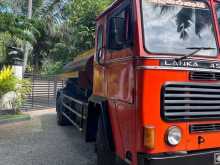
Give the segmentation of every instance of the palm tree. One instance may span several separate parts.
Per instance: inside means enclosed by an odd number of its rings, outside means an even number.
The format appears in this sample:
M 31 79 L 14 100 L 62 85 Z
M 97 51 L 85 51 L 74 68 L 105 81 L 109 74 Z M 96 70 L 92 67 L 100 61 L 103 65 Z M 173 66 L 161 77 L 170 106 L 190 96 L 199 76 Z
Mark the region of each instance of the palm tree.
M 14 37 L 21 39 L 23 42 L 23 46 L 28 44 L 30 48 L 25 52 L 29 54 L 28 56 L 30 57 L 31 51 L 29 50 L 33 49 L 33 52 L 36 63 L 39 63 L 41 57 L 39 52 L 46 46 L 48 46 L 46 42 L 52 37 L 55 37 L 57 31 L 53 29 L 55 29 L 56 23 L 63 17 L 59 14 L 63 7 L 65 0 L 50 0 L 52 1 L 44 0 L 33 0 L 33 14 L 32 19 L 27 19 L 28 5 L 28 1 L 20 0 L 11 0 L 9 1 L 3 1 L 0 5 L 0 22 L 1 20 L 0 28 L 0 32 L 8 32 Z M 26 45 L 24 49 L 27 49 Z

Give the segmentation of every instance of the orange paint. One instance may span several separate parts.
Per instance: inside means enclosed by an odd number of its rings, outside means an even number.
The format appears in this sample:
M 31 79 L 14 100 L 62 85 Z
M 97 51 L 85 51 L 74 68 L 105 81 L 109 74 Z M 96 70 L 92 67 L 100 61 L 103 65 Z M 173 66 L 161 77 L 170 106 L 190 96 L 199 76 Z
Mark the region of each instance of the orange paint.
M 189 130 L 189 125 L 195 124 L 220 123 L 220 120 L 216 121 L 209 121 L 211 120 L 188 122 L 190 121 L 174 122 L 168 122 L 163 120 L 161 116 L 161 93 L 164 84 L 168 82 L 193 82 L 198 83 L 199 81 L 193 81 L 189 79 L 189 72 L 191 71 L 177 69 L 173 70 L 167 69 L 149 69 L 148 66 L 155 67 L 160 66 L 160 59 L 168 58 L 169 59 L 173 59 L 172 55 L 151 54 L 144 50 L 142 22 L 141 17 L 140 0 L 132 0 L 131 6 L 133 15 L 133 46 L 124 49 L 112 51 L 107 48 L 108 28 L 108 18 L 120 8 L 124 1 L 118 0 L 105 12 L 101 16 L 97 18 L 97 26 L 103 26 L 104 31 L 103 42 L 103 50 L 104 48 L 102 59 L 103 65 L 99 65 L 95 59 L 94 66 L 94 75 L 93 94 L 96 96 L 102 96 L 107 98 L 109 102 L 108 112 L 109 111 L 111 123 L 113 130 L 113 136 L 116 149 L 116 153 L 121 159 L 125 159 L 127 151 L 133 154 L 132 165 L 137 165 L 137 153 L 145 153 L 149 154 L 162 153 L 169 153 L 179 151 L 191 151 L 208 149 L 220 147 L 220 141 L 218 140 L 220 136 L 220 132 L 190 133 Z M 165 140 L 166 131 L 171 126 L 178 126 L 181 130 L 183 135 L 180 144 L 174 147 L 169 146 Z M 155 130 L 154 138 L 155 137 L 153 149 L 147 149 L 144 145 L 144 126 L 153 126 Z M 194 61 L 198 59 L 208 61 L 215 60 L 219 61 L 219 54 L 216 58 L 198 57 L 194 57 Z M 198 144 L 198 137 L 201 136 L 206 140 L 204 144 Z M 216 16 L 215 15 L 214 20 L 215 29 L 218 29 Z M 216 83 L 216 81 L 200 81 L 206 83 Z M 219 36 L 216 36 L 216 40 L 219 41 Z M 214 1 L 209 3 L 213 5 Z M 219 34 L 217 30 L 215 34 Z

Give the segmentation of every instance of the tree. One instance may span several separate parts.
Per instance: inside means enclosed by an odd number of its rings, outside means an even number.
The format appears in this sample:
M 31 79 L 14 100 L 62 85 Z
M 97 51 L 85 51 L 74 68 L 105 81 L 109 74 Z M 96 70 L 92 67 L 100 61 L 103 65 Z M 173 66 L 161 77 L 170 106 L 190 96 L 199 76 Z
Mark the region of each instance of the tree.
M 55 19 L 55 15 L 54 17 L 53 12 L 57 7 L 57 5 L 63 0 L 55 0 L 51 1 L 41 0 L 35 0 L 33 3 L 33 19 L 27 19 L 28 3 L 28 1 L 20 0 L 12 0 L 10 1 L 5 1 L 1 3 L 0 4 L 0 10 L 1 8 L 0 16 L 0 20 L 1 22 L 0 27 L 0 31 L 3 33 L 9 33 L 12 38 L 19 38 L 22 42 L 23 40 L 22 49 L 27 50 L 25 54 L 26 58 L 29 56 L 31 47 L 32 48 L 39 48 L 38 43 L 42 41 L 43 36 L 45 36 L 45 33 L 50 33 L 51 35 L 51 29 L 53 29 L 53 25 L 51 25 L 51 21 L 47 21 Z M 45 41 L 48 40 L 44 37 Z
M 64 13 L 68 16 L 68 20 L 65 22 L 61 28 L 62 31 L 63 29 L 63 36 L 65 43 L 66 41 L 72 53 L 72 56 L 75 56 L 80 53 L 86 50 L 93 48 L 95 44 L 95 38 L 96 22 L 96 18 L 111 2 L 112 4 L 112 0 L 83 0 L 85 1 L 77 0 L 73 0 L 67 5 L 66 5 Z
M 33 49 L 31 56 L 29 54 L 29 63 L 33 63 L 36 72 L 40 71 L 44 64 L 44 61 L 49 61 L 51 64 L 55 63 L 54 67 L 62 66 L 80 53 L 94 47 L 95 41 L 96 18 L 113 0 L 52 0 L 33 0 L 33 13 L 31 19 L 27 19 L 28 4 L 28 0 L 5 0 L 4 3 L 0 4 L 0 32 L 9 34 L 10 38 L 10 44 L 14 44 L 24 49 L 25 42 L 28 42 Z
M 60 70 L 56 67 L 64 65 L 57 65 L 57 61 L 58 61 L 64 64 L 68 62 L 74 58 L 74 57 L 83 52 L 94 47 L 95 43 L 96 18 L 113 0 L 83 0 L 85 1 L 77 0 L 72 0 L 62 6 L 60 14 L 61 17 L 57 18 L 62 18 L 56 25 L 50 27 L 54 27 L 53 34 L 54 35 L 50 35 L 51 40 L 46 41 L 47 46 L 50 47 L 49 51 L 46 53 L 50 60 L 45 63 L 44 68 L 52 66 L 47 63 L 49 62 L 54 63 L 55 69 L 47 69 L 50 70 Z M 56 42 L 49 42 L 52 40 Z M 43 59 L 43 53 L 39 53 L 42 54 Z M 44 42 L 44 39 L 41 40 Z M 40 49 L 35 49 L 38 50 Z

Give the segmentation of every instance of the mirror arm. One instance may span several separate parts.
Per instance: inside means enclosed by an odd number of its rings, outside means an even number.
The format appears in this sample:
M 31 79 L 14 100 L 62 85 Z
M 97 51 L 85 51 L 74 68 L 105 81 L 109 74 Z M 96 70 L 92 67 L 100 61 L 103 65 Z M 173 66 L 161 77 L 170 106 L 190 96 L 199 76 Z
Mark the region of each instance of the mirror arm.
M 102 64 L 101 59 L 103 55 L 103 52 L 101 57 L 100 55 L 100 53 L 103 49 L 104 50 L 106 49 L 103 47 L 98 50 L 98 55 L 96 55 L 96 60 L 99 65 L 104 67 L 105 66 L 105 62 L 103 63 Z

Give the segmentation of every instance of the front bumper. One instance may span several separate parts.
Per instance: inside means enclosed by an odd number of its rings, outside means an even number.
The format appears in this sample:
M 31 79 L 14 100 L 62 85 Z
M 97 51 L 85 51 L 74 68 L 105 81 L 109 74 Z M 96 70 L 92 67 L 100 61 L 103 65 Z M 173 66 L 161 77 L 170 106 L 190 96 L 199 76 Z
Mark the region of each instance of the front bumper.
M 185 154 L 169 154 L 169 156 L 161 155 L 153 155 L 139 154 L 139 161 L 138 165 L 218 165 L 218 164 L 220 165 L 220 162 L 217 162 L 216 157 L 218 155 L 220 155 L 220 150 L 216 150 L 214 151 L 203 151 Z

